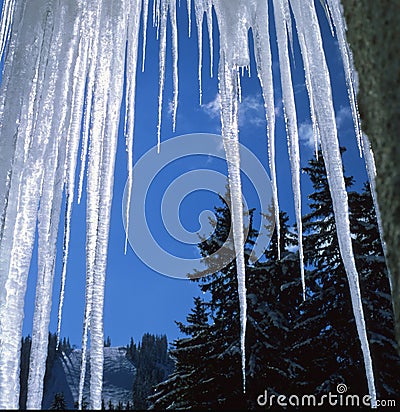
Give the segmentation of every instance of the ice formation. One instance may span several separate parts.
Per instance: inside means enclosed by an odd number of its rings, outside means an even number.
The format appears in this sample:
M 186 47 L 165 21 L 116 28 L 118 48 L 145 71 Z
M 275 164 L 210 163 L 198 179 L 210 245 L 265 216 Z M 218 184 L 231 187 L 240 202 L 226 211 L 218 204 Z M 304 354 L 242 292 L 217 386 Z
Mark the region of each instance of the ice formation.
M 38 230 L 39 260 L 27 407 L 37 409 L 41 406 L 57 234 L 63 191 L 67 197 L 64 227 L 64 250 L 59 310 L 58 335 L 60 330 L 69 246 L 71 213 L 74 199 L 81 200 L 85 172 L 87 176 L 86 301 L 83 329 L 81 386 L 85 375 L 88 335 L 90 330 L 90 407 L 100 410 L 103 366 L 103 309 L 105 274 L 115 158 L 120 108 L 126 83 L 125 135 L 128 155 L 128 179 L 133 179 L 131 174 L 137 61 L 140 19 L 146 27 L 149 0 L 36 0 L 4 0 L 0 28 L 0 51 L 5 57 L 0 101 L 0 409 L 19 408 L 19 354 L 27 279 L 36 230 Z M 240 95 L 240 70 L 250 66 L 248 38 L 249 28 L 253 33 L 257 72 L 262 87 L 268 130 L 268 151 L 276 214 L 278 206 L 275 159 L 275 122 L 270 29 L 268 25 L 269 15 L 274 14 L 298 231 L 303 291 L 305 287 L 302 257 L 300 169 L 297 119 L 290 68 L 289 44 L 293 47 L 292 26 L 296 27 L 302 56 L 315 136 L 320 136 L 332 196 L 340 248 L 349 282 L 355 319 L 361 343 L 372 406 L 376 406 L 374 379 L 349 228 L 347 196 L 344 183 L 329 77 L 314 0 L 194 0 L 199 50 L 198 78 L 201 102 L 202 54 L 202 22 L 206 15 L 212 59 L 213 37 L 212 11 L 214 7 L 220 35 L 219 66 L 218 70 L 222 131 L 228 166 L 240 309 L 243 384 L 245 389 L 245 367 L 246 297 L 242 198 L 241 194 L 238 115 Z M 153 0 L 153 22 L 160 40 L 159 62 L 158 139 L 159 145 L 166 59 L 166 32 L 168 17 L 172 27 L 173 95 L 173 124 L 175 128 L 178 99 L 178 45 L 176 0 Z M 366 151 L 369 170 L 372 164 L 370 146 L 363 143 L 359 123 L 351 58 L 345 38 L 345 27 L 339 0 L 321 0 L 332 28 L 337 35 L 343 60 L 356 133 L 360 147 Z M 74 183 L 81 145 L 80 169 L 77 190 Z M 191 32 L 191 0 L 186 0 L 189 16 L 189 36 Z M 143 30 L 143 52 L 146 46 L 146 30 Z M 146 64 L 143 53 L 142 70 Z M 81 387 L 79 401 L 81 407 L 82 393 Z

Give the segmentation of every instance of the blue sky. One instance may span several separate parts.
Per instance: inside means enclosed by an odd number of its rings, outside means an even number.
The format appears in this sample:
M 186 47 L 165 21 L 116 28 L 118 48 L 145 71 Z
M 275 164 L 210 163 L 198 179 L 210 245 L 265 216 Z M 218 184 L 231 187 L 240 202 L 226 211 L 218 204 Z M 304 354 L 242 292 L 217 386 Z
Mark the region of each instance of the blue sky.
M 116 165 L 107 272 L 105 306 L 105 336 L 110 336 L 113 346 L 127 344 L 131 335 L 137 342 L 145 332 L 161 334 L 166 332 L 169 342 L 180 336 L 174 320 L 183 321 L 192 306 L 193 297 L 199 294 L 198 287 L 189 281 L 167 277 L 153 271 L 141 262 L 130 247 L 124 256 L 125 235 L 122 218 L 122 197 L 127 176 L 124 138 L 120 132 Z M 179 102 L 176 131 L 172 132 L 172 120 L 168 104 L 172 99 L 172 76 L 170 40 L 168 38 L 163 117 L 161 136 L 163 141 L 179 135 L 191 133 L 220 133 L 217 89 L 218 38 L 214 29 L 214 78 L 209 77 L 209 52 L 206 25 L 203 30 L 203 105 L 199 105 L 197 73 L 197 35 L 192 14 L 192 36 L 188 39 L 186 2 L 181 2 L 178 12 L 179 54 Z M 85 196 L 79 205 L 75 204 L 72 216 L 71 245 L 66 287 L 62 335 L 69 336 L 72 343 L 80 347 L 84 306 L 85 267 Z M 149 16 L 145 71 L 137 74 L 136 112 L 134 146 L 134 156 L 135 162 L 157 143 L 158 51 L 158 42 Z M 321 20 L 326 53 L 331 74 L 334 103 L 337 115 L 340 143 L 348 148 L 344 156 L 346 174 L 355 176 L 359 188 L 366 179 L 364 164 L 358 153 L 338 47 L 330 32 L 319 3 L 316 3 Z M 266 131 L 261 93 L 252 54 L 251 77 L 245 75 L 242 79 L 242 102 L 240 106 L 240 142 L 256 155 L 268 171 Z M 281 209 L 288 212 L 294 224 L 293 198 L 282 106 L 275 36 L 272 32 L 272 50 L 274 59 L 275 93 L 278 190 Z M 295 42 L 295 62 L 292 66 L 301 145 L 301 162 L 304 167 L 313 154 L 311 122 L 299 48 Z M 205 160 L 197 160 L 174 166 L 162 176 L 152 189 L 154 197 L 149 210 L 155 217 L 152 226 L 155 236 L 165 237 L 158 215 L 162 190 L 184 170 L 193 170 Z M 181 220 L 189 230 L 195 230 L 198 224 L 198 216 L 202 209 L 212 209 L 217 202 L 217 195 L 208 196 L 201 192 L 190 195 L 181 206 Z M 32 323 L 37 262 L 35 249 L 32 260 L 26 303 L 26 312 L 23 331 L 24 335 L 30 333 Z M 55 333 L 62 251 L 62 230 L 61 226 L 54 289 L 54 296 L 50 330 Z M 303 196 L 303 213 L 307 211 L 306 199 L 311 189 L 307 176 L 303 174 L 301 179 Z M 226 174 L 226 165 L 219 163 L 211 164 Z M 244 181 L 244 191 L 251 190 Z M 167 37 L 171 33 L 168 25 Z M 139 62 L 142 57 L 140 49 Z

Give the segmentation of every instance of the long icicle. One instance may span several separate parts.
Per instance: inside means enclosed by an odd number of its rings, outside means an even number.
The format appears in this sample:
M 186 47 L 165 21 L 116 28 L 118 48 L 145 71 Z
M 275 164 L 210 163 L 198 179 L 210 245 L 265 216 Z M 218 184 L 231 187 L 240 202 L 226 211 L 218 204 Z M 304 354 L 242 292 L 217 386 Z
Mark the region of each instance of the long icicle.
M 0 59 L 2 58 L 5 48 L 11 32 L 11 27 L 12 25 L 15 6 L 15 0 L 3 0 L 3 4 L 1 13 L 0 30 Z
M 104 293 L 106 273 L 107 255 L 113 187 L 114 170 L 120 112 L 114 108 L 121 106 L 123 94 L 126 40 L 127 32 L 127 17 L 126 12 L 128 8 L 130 17 L 135 11 L 137 0 L 124 0 L 114 5 L 104 5 L 102 17 L 103 23 L 100 38 L 100 53 L 97 65 L 96 84 L 101 83 L 100 89 L 105 99 L 93 108 L 94 116 L 94 124 L 98 125 L 93 136 L 93 140 L 101 140 L 101 155 L 99 161 L 100 168 L 98 178 L 98 186 L 94 196 L 97 200 L 97 222 L 93 222 L 97 229 L 95 236 L 95 253 L 93 277 L 93 289 L 90 325 L 90 404 L 92 409 L 101 409 L 103 379 L 104 345 L 103 315 L 104 305 Z M 133 33 L 138 33 L 138 28 L 134 28 Z M 139 25 L 139 18 L 136 24 Z M 111 92 L 107 93 L 108 88 Z
M 247 313 L 245 271 L 244 250 L 243 215 L 243 210 L 240 171 L 240 160 L 238 134 L 238 103 L 236 95 L 237 81 L 237 68 L 231 68 L 226 61 L 222 52 L 220 56 L 219 71 L 219 77 L 221 101 L 221 117 L 223 141 L 228 167 L 229 182 L 231 205 L 231 215 L 236 257 L 236 264 L 240 313 L 240 345 L 242 364 L 242 369 L 243 391 L 246 392 L 246 362 L 245 345 Z
M 302 0 L 300 5 L 300 0 L 292 0 L 291 4 L 299 34 L 304 36 L 304 44 L 300 43 L 302 54 L 307 54 L 311 71 L 310 75 L 311 83 L 310 87 L 314 93 L 309 97 L 314 99 L 314 104 L 316 116 L 320 129 L 321 143 L 333 205 L 340 252 L 347 275 L 350 291 L 353 311 L 363 354 L 369 393 L 371 400 L 371 406 L 375 408 L 377 404 L 373 369 L 365 322 L 358 276 L 353 253 L 349 218 L 348 199 L 342 169 L 343 171 L 338 139 L 329 73 L 322 44 L 322 39 L 318 24 L 318 20 L 313 0 Z M 309 30 L 310 24 L 315 30 Z
M 236 257 L 236 265 L 240 314 L 240 343 L 243 389 L 244 393 L 246 389 L 246 355 L 245 346 L 247 317 L 246 280 L 244 250 L 244 231 L 243 212 L 242 191 L 240 171 L 239 132 L 238 126 L 239 72 L 240 67 L 248 67 L 250 60 L 248 46 L 248 34 L 251 10 L 251 5 L 247 4 L 242 7 L 229 7 L 233 4 L 225 0 L 214 4 L 220 35 L 220 56 L 218 72 L 222 134 L 228 167 L 229 184 L 231 204 L 231 214 L 233 234 Z
M 0 331 L 1 346 L 0 367 L 0 409 L 18 409 L 19 401 L 19 377 L 20 349 L 26 287 L 35 234 L 38 206 L 44 167 L 44 158 L 48 143 L 48 123 L 38 126 L 36 121 L 45 108 L 51 97 L 47 95 L 46 90 L 51 94 L 48 88 L 51 81 L 44 84 L 43 79 L 49 59 L 49 53 L 52 35 L 52 19 L 48 4 L 16 6 L 19 36 L 11 37 L 10 50 L 15 54 L 9 62 L 12 74 L 15 66 L 19 68 L 17 75 L 8 79 L 6 93 L 11 93 L 11 98 L 2 105 L 2 119 L 6 118 L 7 122 L 1 121 L 2 145 L 15 135 L 12 170 L 2 230 L 0 249 Z M 34 29 L 38 30 L 38 38 L 34 44 L 30 31 L 32 27 L 32 16 L 36 17 Z M 9 128 L 13 128 L 13 124 L 18 124 L 17 130 L 11 135 Z M 21 102 L 13 107 L 13 98 Z M 43 95 L 44 99 L 37 99 Z M 19 44 L 23 45 L 21 50 Z
M 362 155 L 363 143 L 360 118 L 356 96 L 356 87 L 353 74 L 355 72 L 353 64 L 352 54 L 346 39 L 346 26 L 343 15 L 340 0 L 327 0 L 327 6 L 332 17 L 334 28 L 335 26 L 340 51 L 343 62 L 348 94 L 355 130 L 357 140 L 360 153 L 360 157 Z
M 157 150 L 159 154 L 161 146 L 161 126 L 162 118 L 163 96 L 165 77 L 166 51 L 166 41 L 167 19 L 169 3 L 169 0 L 157 0 L 160 2 L 158 8 L 157 8 L 159 17 L 157 21 L 158 21 L 157 29 L 160 28 L 160 35 L 159 58 L 159 83 L 158 106 L 158 113 L 157 136 Z
M 128 42 L 126 69 L 126 105 L 124 132 L 126 141 L 127 161 L 128 176 L 127 183 L 127 205 L 125 214 L 126 228 L 129 228 L 130 216 L 130 208 L 132 191 L 133 175 L 133 145 L 134 133 L 135 111 L 136 79 L 139 30 L 140 24 L 141 4 L 140 0 L 133 3 L 131 13 L 128 19 L 128 33 L 127 44 Z M 127 251 L 128 237 L 128 230 L 126 230 L 125 243 L 125 255 Z M 144 0 L 147 2 L 144 7 L 148 6 L 148 0 Z M 148 13 L 145 9 L 142 13 Z M 145 36 L 142 43 L 145 44 Z
M 149 0 L 143 0 L 143 6 L 142 17 L 143 15 L 142 24 L 143 35 L 142 52 L 142 72 L 144 72 L 145 66 L 146 49 L 147 39 L 147 34 L 148 16 Z M 129 42 L 129 37 L 128 40 Z
M 267 122 L 268 153 L 272 187 L 275 221 L 277 234 L 278 254 L 278 260 L 280 260 L 280 233 L 279 210 L 276 170 L 275 147 L 275 114 L 274 91 L 272 68 L 272 60 L 270 44 L 270 40 L 268 18 L 268 2 L 264 2 L 263 7 L 258 7 L 255 13 L 256 19 L 255 27 L 253 27 L 255 50 L 255 55 L 257 67 L 257 71 L 261 86 L 263 95 L 265 111 Z
M 63 253 L 62 259 L 61 282 L 60 286 L 56 337 L 57 335 L 56 350 L 59 346 L 61 333 L 61 326 L 63 309 L 69 252 L 71 225 L 72 208 L 74 199 L 76 170 L 80 135 L 81 121 L 84 102 L 85 81 L 87 66 L 87 37 L 83 36 L 79 43 L 77 60 L 74 71 L 74 78 L 72 88 L 72 105 L 67 140 L 67 154 L 65 170 L 65 177 L 66 207 L 65 211 L 64 226 Z M 83 5 L 83 13 L 85 17 L 86 8 Z M 81 19 L 86 22 L 84 17 Z
M 387 262 L 387 248 L 386 243 L 384 239 L 384 235 L 380 210 L 377 197 L 376 186 L 376 169 L 374 156 L 368 136 L 364 133 L 362 133 L 363 142 L 362 146 L 365 163 L 369 181 L 370 188 L 377 220 L 378 228 L 382 247 L 385 259 Z M 391 290 L 392 290 L 392 278 L 388 267 L 388 277 Z
M 8 38 L 9 46 L 2 87 L 4 97 L 0 97 L 1 135 L 8 139 L 1 147 L 0 160 L 5 161 L 0 170 L 0 200 L 2 204 L 0 227 L 0 331 L 1 344 L 0 371 L 0 408 L 18 408 L 18 357 L 22 325 L 24 299 L 36 225 L 38 203 L 41 202 L 41 239 L 46 240 L 45 227 L 52 227 L 44 210 L 57 215 L 59 197 L 49 198 L 51 180 L 44 182 L 45 154 L 56 150 L 54 133 L 49 133 L 49 119 L 43 122 L 42 107 L 48 107 L 49 96 L 43 84 L 51 80 L 45 75 L 47 65 L 51 64 L 48 19 L 54 11 L 63 6 L 56 0 L 39 0 L 34 3 L 4 0 L 0 33 L 0 45 L 2 52 Z M 123 69 L 114 71 L 111 67 L 124 67 L 123 58 L 125 47 L 125 16 L 114 19 L 115 15 L 127 9 L 126 1 L 87 2 L 90 18 L 81 36 L 89 38 L 86 48 L 90 53 L 89 67 L 86 76 L 86 95 L 82 151 L 82 162 L 77 199 L 81 198 L 88 140 L 90 134 L 88 206 L 88 249 L 88 274 L 92 275 L 92 287 L 88 286 L 86 322 L 90 320 L 91 310 L 95 310 L 95 345 L 91 349 L 94 368 L 92 406 L 98 407 L 101 393 L 102 353 L 102 314 L 104 291 L 105 267 L 115 153 L 115 140 L 119 111 L 111 110 L 111 105 L 118 108 L 122 97 Z M 317 85 L 330 86 L 319 32 L 319 26 L 312 0 L 292 0 L 291 4 L 295 14 L 306 73 L 307 89 L 315 109 L 311 109 L 314 127 L 321 132 L 322 146 L 332 193 L 340 247 L 349 281 L 355 318 L 362 346 L 372 404 L 376 405 L 372 368 L 364 322 L 357 274 L 351 252 L 347 208 L 342 201 L 346 196 L 343 180 L 331 99 L 329 95 L 322 95 Z M 240 254 L 243 246 L 240 242 L 242 212 L 241 203 L 237 120 L 238 68 L 249 64 L 240 59 L 247 50 L 247 24 L 251 20 L 245 12 L 257 2 L 201 0 L 202 8 L 206 13 L 212 60 L 212 6 L 227 13 L 218 23 L 229 24 L 233 31 L 245 21 L 245 31 L 241 26 L 233 36 L 221 35 L 231 46 L 223 45 L 219 69 L 220 77 L 221 113 L 225 147 L 227 154 L 230 179 L 237 259 L 241 330 L 242 371 L 245 384 L 245 341 L 246 315 L 244 263 Z M 338 0 L 327 0 L 345 63 L 346 80 L 350 89 L 354 81 L 346 59 L 351 59 L 344 37 L 344 27 Z M 164 46 L 162 79 L 165 75 L 165 34 L 168 9 L 171 17 L 172 0 L 154 0 L 154 17 L 161 32 L 161 51 Z M 289 0 L 280 0 L 278 4 L 283 4 L 285 39 L 291 36 Z M 117 55 L 109 50 L 110 42 L 98 43 L 99 31 L 118 46 Z M 358 116 L 354 92 L 349 90 L 355 128 Z M 162 95 L 163 84 L 160 83 L 158 135 L 160 139 Z M 174 65 L 174 111 L 177 105 L 177 73 Z M 97 84 L 106 80 L 113 85 L 112 93 Z M 235 49 L 240 61 L 233 61 L 229 55 L 232 44 Z M 37 42 L 32 43 L 32 24 L 36 24 Z M 92 303 L 93 288 L 97 290 L 98 307 Z M 100 24 L 99 11 L 104 6 L 108 10 Z M 53 266 L 47 255 L 45 267 Z M 299 141 L 293 140 L 290 145 L 296 149 Z M 69 145 L 66 149 L 68 160 L 72 149 Z M 236 13 L 245 20 L 230 18 Z M 110 27 L 107 16 L 112 18 L 114 27 Z M 298 157 L 295 149 L 292 157 L 297 163 Z M 295 199 L 298 220 L 299 201 Z M 288 117 L 292 116 L 291 110 L 285 110 Z M 68 201 L 72 205 L 72 196 L 67 195 Z M 60 147 L 60 159 L 65 155 Z M 67 203 L 67 215 L 72 210 Z M 45 208 L 46 198 L 51 206 Z M 50 283 L 46 276 L 46 290 Z M 105 199 L 100 198 L 100 192 L 105 194 Z M 105 35 L 105 26 L 111 30 Z M 13 72 L 11 66 L 20 68 Z
M 300 162 L 296 108 L 293 89 L 288 47 L 287 29 L 285 21 L 284 4 L 286 0 L 273 0 L 278 49 L 281 78 L 284 111 L 288 140 L 288 147 L 291 167 L 292 183 L 294 197 L 296 220 L 298 236 L 298 241 L 303 300 L 305 300 L 306 294 L 304 264 L 302 234 L 301 200 L 300 179 Z
M 89 71 L 88 76 L 86 96 L 84 118 L 81 159 L 81 166 L 78 193 L 78 203 L 80 199 L 83 183 L 84 170 L 86 159 L 87 142 L 89 138 L 89 123 L 91 140 L 90 145 L 88 165 L 87 188 L 87 204 L 86 208 L 87 212 L 86 245 L 86 271 L 85 304 L 82 337 L 81 364 L 78 395 L 78 409 L 82 409 L 83 393 L 86 373 L 88 334 L 89 333 L 92 304 L 96 233 L 97 231 L 98 201 L 96 195 L 97 191 L 100 160 L 100 150 L 99 145 L 94 143 L 93 135 L 101 128 L 91 116 L 97 115 L 94 109 L 95 103 L 100 101 L 104 94 L 98 92 L 98 99 L 92 99 L 95 90 L 92 88 L 101 86 L 95 84 L 96 66 L 99 48 L 98 46 L 99 38 L 100 24 L 103 2 L 101 1 L 96 4 L 93 2 L 87 4 L 87 18 L 97 30 L 87 33 L 90 40 L 91 51 L 88 66 Z M 91 26 L 85 26 L 90 31 Z
M 202 70 L 203 44 L 202 46 L 203 40 L 203 32 L 202 27 L 203 23 L 204 11 L 203 3 L 196 1 L 194 5 L 195 5 L 195 14 L 197 31 L 198 45 L 198 73 L 199 95 L 199 104 L 202 105 Z
M 178 81 L 178 36 L 176 16 L 176 0 L 169 0 L 169 12 L 170 20 L 172 31 L 172 61 L 173 69 L 172 67 L 173 75 L 173 102 L 172 113 L 173 133 L 176 129 L 176 120 L 178 104 L 178 94 L 179 90 Z
M 86 14 L 85 23 L 83 26 L 84 31 L 82 35 L 88 39 L 87 47 L 88 53 L 88 69 L 86 81 L 86 95 L 83 116 L 83 122 L 80 164 L 80 170 L 78 188 L 78 204 L 80 203 L 82 195 L 86 161 L 88 148 L 90 122 L 94 85 L 95 67 L 98 51 L 98 40 L 100 29 L 100 17 L 102 4 L 102 0 L 97 2 L 88 2 L 85 9 Z
M 385 259 L 387 255 L 386 244 L 384 240 L 381 218 L 376 192 L 375 181 L 376 171 L 374 157 L 368 137 L 361 130 L 360 117 L 356 98 L 357 90 L 357 85 L 354 78 L 355 70 L 351 51 L 346 40 L 346 30 L 347 30 L 342 7 L 339 0 L 327 0 L 327 6 L 331 13 L 335 29 L 344 66 L 345 75 L 348 93 L 356 135 L 360 152 L 364 155 L 365 162 L 370 184 L 371 192 L 376 213 L 379 232 Z M 391 277 L 389 274 L 389 280 L 391 285 Z
M 42 127 L 41 133 L 47 134 L 48 129 L 55 138 L 49 141 L 45 155 L 46 161 L 38 218 L 39 223 L 38 228 L 38 277 L 37 284 L 29 371 L 27 405 L 27 409 L 40 409 L 42 401 L 46 359 L 48 350 L 48 341 L 47 337 L 52 303 L 52 293 L 54 274 L 57 236 L 61 207 L 66 150 L 66 136 L 64 130 L 68 129 L 70 107 L 65 103 L 71 99 L 70 83 L 73 78 L 70 71 L 59 70 L 59 65 L 72 66 L 76 58 L 80 12 L 79 8 L 74 7 L 75 16 L 67 7 L 57 10 L 55 17 L 55 36 L 51 46 L 57 50 L 50 50 L 51 59 L 47 64 L 47 70 L 51 73 L 59 73 L 49 85 L 39 121 L 42 125 L 49 125 L 47 130 Z M 65 39 L 65 34 L 66 15 L 75 17 L 72 30 L 68 31 L 70 38 Z M 66 49 L 58 48 L 61 41 L 61 36 L 64 36 L 64 45 Z M 48 75 L 48 79 L 52 79 L 53 75 Z M 68 18 L 68 25 L 72 22 Z

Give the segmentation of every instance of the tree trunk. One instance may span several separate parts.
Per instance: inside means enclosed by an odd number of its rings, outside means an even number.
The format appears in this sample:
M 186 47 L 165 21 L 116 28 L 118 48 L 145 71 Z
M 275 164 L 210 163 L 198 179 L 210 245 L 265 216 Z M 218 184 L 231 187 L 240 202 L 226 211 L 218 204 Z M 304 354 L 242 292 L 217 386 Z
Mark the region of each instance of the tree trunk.
M 400 0 L 342 0 L 346 22 L 348 27 L 347 36 L 353 55 L 355 67 L 358 73 L 359 83 L 358 101 L 363 130 L 369 137 L 375 157 L 377 172 L 376 186 L 378 201 L 382 217 L 384 239 L 387 245 L 387 256 L 391 277 L 396 336 L 399 347 L 400 345 L 400 101 L 399 97 L 400 89 Z

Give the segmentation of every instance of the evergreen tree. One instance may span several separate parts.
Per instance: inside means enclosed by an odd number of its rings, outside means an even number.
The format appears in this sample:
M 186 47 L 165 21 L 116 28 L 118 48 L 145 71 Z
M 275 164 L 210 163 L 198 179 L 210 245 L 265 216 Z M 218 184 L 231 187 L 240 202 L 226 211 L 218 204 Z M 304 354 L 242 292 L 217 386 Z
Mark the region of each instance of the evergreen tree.
M 20 409 L 26 409 L 27 392 L 28 382 L 29 366 L 31 347 L 31 337 L 27 336 L 21 340 L 20 387 Z M 51 372 L 57 357 L 63 352 L 68 353 L 71 351 L 71 347 L 69 338 L 63 338 L 60 342 L 58 353 L 56 350 L 56 334 L 48 333 L 48 351 L 46 361 L 46 368 L 44 382 L 44 391 L 51 377 Z
M 147 398 L 152 392 L 153 386 L 166 379 L 173 369 L 173 364 L 168 355 L 168 345 L 166 335 L 157 336 L 147 333 L 143 335 L 141 343 L 136 347 L 132 338 L 127 353 L 128 358 L 132 360 L 136 368 L 135 378 L 133 384 L 132 398 L 133 400 L 133 409 L 147 409 L 150 404 Z
M 321 151 L 317 160 L 314 156 L 305 170 L 312 181 L 314 192 L 309 196 L 311 212 L 303 218 L 305 259 L 310 268 L 307 278 L 307 299 L 301 306 L 293 335 L 292 356 L 300 364 L 304 366 L 303 373 L 298 376 L 298 387 L 306 393 L 323 394 L 329 392 L 336 393 L 337 383 L 345 383 L 353 394 L 367 394 L 367 387 L 363 359 L 354 319 L 346 273 L 340 255 L 332 202 Z M 392 316 L 388 291 L 387 272 L 380 243 L 377 225 L 369 190 L 365 189 L 361 194 L 349 192 L 350 215 L 354 252 L 359 273 L 371 349 L 374 360 L 388 356 L 393 362 L 396 357 L 393 347 Z M 389 393 L 381 390 L 397 375 L 390 372 L 391 378 L 376 370 L 378 394 Z M 381 355 L 375 345 L 380 335 L 380 346 L 385 348 L 387 355 Z M 349 177 L 345 179 L 348 188 L 352 185 L 353 179 Z M 398 358 L 394 364 L 398 367 Z
M 83 396 L 82 401 L 82 410 L 87 410 L 89 405 L 89 403 L 86 398 L 86 396 Z M 74 403 L 74 407 L 75 409 L 79 409 L 79 406 L 78 401 L 75 401 Z
M 52 404 L 50 408 L 52 410 L 66 410 L 66 405 L 63 393 L 56 393 Z
M 175 363 L 175 372 L 165 381 L 156 386 L 156 393 L 149 398 L 155 404 L 151 407 L 158 409 L 164 409 L 168 408 L 176 409 L 194 404 L 196 395 L 195 390 L 199 378 L 196 374 L 199 361 L 207 358 L 207 352 L 201 352 L 204 348 L 203 342 L 207 340 L 209 333 L 208 313 L 204 303 L 198 296 L 194 300 L 194 307 L 189 315 L 186 317 L 187 323 L 186 325 L 181 322 L 176 322 L 181 332 L 189 336 L 190 338 L 176 340 L 173 345 L 174 347 L 171 351 L 171 356 Z M 195 406 L 199 406 L 197 402 Z
M 20 406 L 20 409 L 26 409 L 27 395 L 28 378 L 29 370 L 29 363 L 31 347 L 31 343 L 32 341 L 29 335 L 26 337 L 21 339 L 21 345 L 20 370 L 20 398 L 19 402 Z
M 44 381 L 44 385 L 46 386 L 52 376 L 52 372 L 55 360 L 58 355 L 56 348 L 57 338 L 56 334 L 51 334 L 53 333 L 49 332 L 48 337 L 48 352 L 46 362 L 46 367 Z
M 346 275 L 340 254 L 332 203 L 321 151 L 318 158 L 314 157 L 304 170 L 309 176 L 315 191 L 309 196 L 309 205 L 311 212 L 303 217 L 304 257 L 306 262 L 309 266 L 306 282 L 307 290 L 307 299 L 301 306 L 292 338 L 293 340 L 292 351 L 294 359 L 304 366 L 303 373 L 298 376 L 298 388 L 306 393 L 336 393 L 336 384 L 341 383 L 348 383 L 351 375 L 358 374 L 357 388 L 352 387 L 352 393 L 360 393 L 364 392 L 366 381 L 362 370 L 363 362 L 352 363 L 356 359 L 361 360 L 359 343 L 355 327 Z M 345 177 L 346 187 L 352 186 L 353 178 Z
M 264 260 L 253 265 L 249 263 L 250 251 L 258 234 L 252 224 L 254 210 L 250 210 L 249 228 L 245 246 L 245 254 L 247 281 L 248 316 L 246 342 L 247 367 L 247 393 L 243 395 L 241 368 L 239 306 L 237 291 L 236 265 L 235 260 L 217 272 L 197 280 L 201 291 L 211 298 L 206 302 L 196 297 L 193 311 L 187 316 L 187 325 L 178 322 L 179 329 L 189 337 L 175 341 L 172 353 L 176 363 L 175 373 L 166 381 L 157 386 L 155 394 L 150 398 L 155 409 L 179 409 L 184 408 L 207 409 L 243 409 L 256 407 L 257 396 L 263 393 L 266 388 L 275 393 L 278 387 L 290 384 L 291 375 L 298 366 L 286 358 L 284 351 L 290 320 L 289 314 L 294 310 L 301 296 L 297 255 L 286 250 L 291 237 L 288 232 L 287 218 L 281 214 L 283 259 L 279 262 L 271 261 L 271 256 L 277 254 L 277 239 L 275 235 Z M 213 236 L 200 244 L 199 248 L 203 256 L 207 256 L 220 250 L 220 254 L 226 253 L 221 247 L 225 241 L 229 242 L 230 214 L 227 205 L 215 208 L 216 221 L 214 223 L 215 228 Z M 282 288 L 282 284 L 288 283 L 288 287 Z
M 194 307 L 186 319 L 186 324 L 177 322 L 179 329 L 188 336 L 175 341 L 171 353 L 175 361 L 175 370 L 170 378 L 156 386 L 154 394 L 149 398 L 152 402 L 151 409 L 226 409 L 257 408 L 256 398 L 266 390 L 270 394 L 304 394 L 325 395 L 329 392 L 336 394 L 337 383 L 346 383 L 349 393 L 363 396 L 368 393 L 361 349 L 355 325 L 348 284 L 339 249 L 332 203 L 323 160 L 321 152 L 318 159 L 313 157 L 305 171 L 309 174 L 315 191 L 310 195 L 310 213 L 303 217 L 305 260 L 308 266 L 306 272 L 307 300 L 302 302 L 298 255 L 295 244 L 294 234 L 289 231 L 287 215 L 281 214 L 281 257 L 279 261 L 277 238 L 275 233 L 263 260 L 249 265 L 249 253 L 257 235 L 251 224 L 254 211 L 250 211 L 250 225 L 245 247 L 247 283 L 247 318 L 246 355 L 247 393 L 243 395 L 242 390 L 239 336 L 239 310 L 235 262 L 231 262 L 223 269 L 197 280 L 199 273 L 193 275 L 206 299 L 195 298 Z M 400 385 L 398 374 L 400 363 L 395 347 L 388 278 L 370 193 L 367 185 L 361 193 L 349 192 L 350 218 L 355 258 L 360 277 L 364 308 L 375 371 L 378 398 L 395 399 Z M 226 205 L 216 209 L 215 231 L 212 237 L 202 242 L 198 247 L 204 257 L 219 250 L 221 260 L 227 251 L 220 247 L 225 241 L 229 241 L 230 214 Z M 353 179 L 349 176 L 345 179 L 348 189 L 353 183 Z

